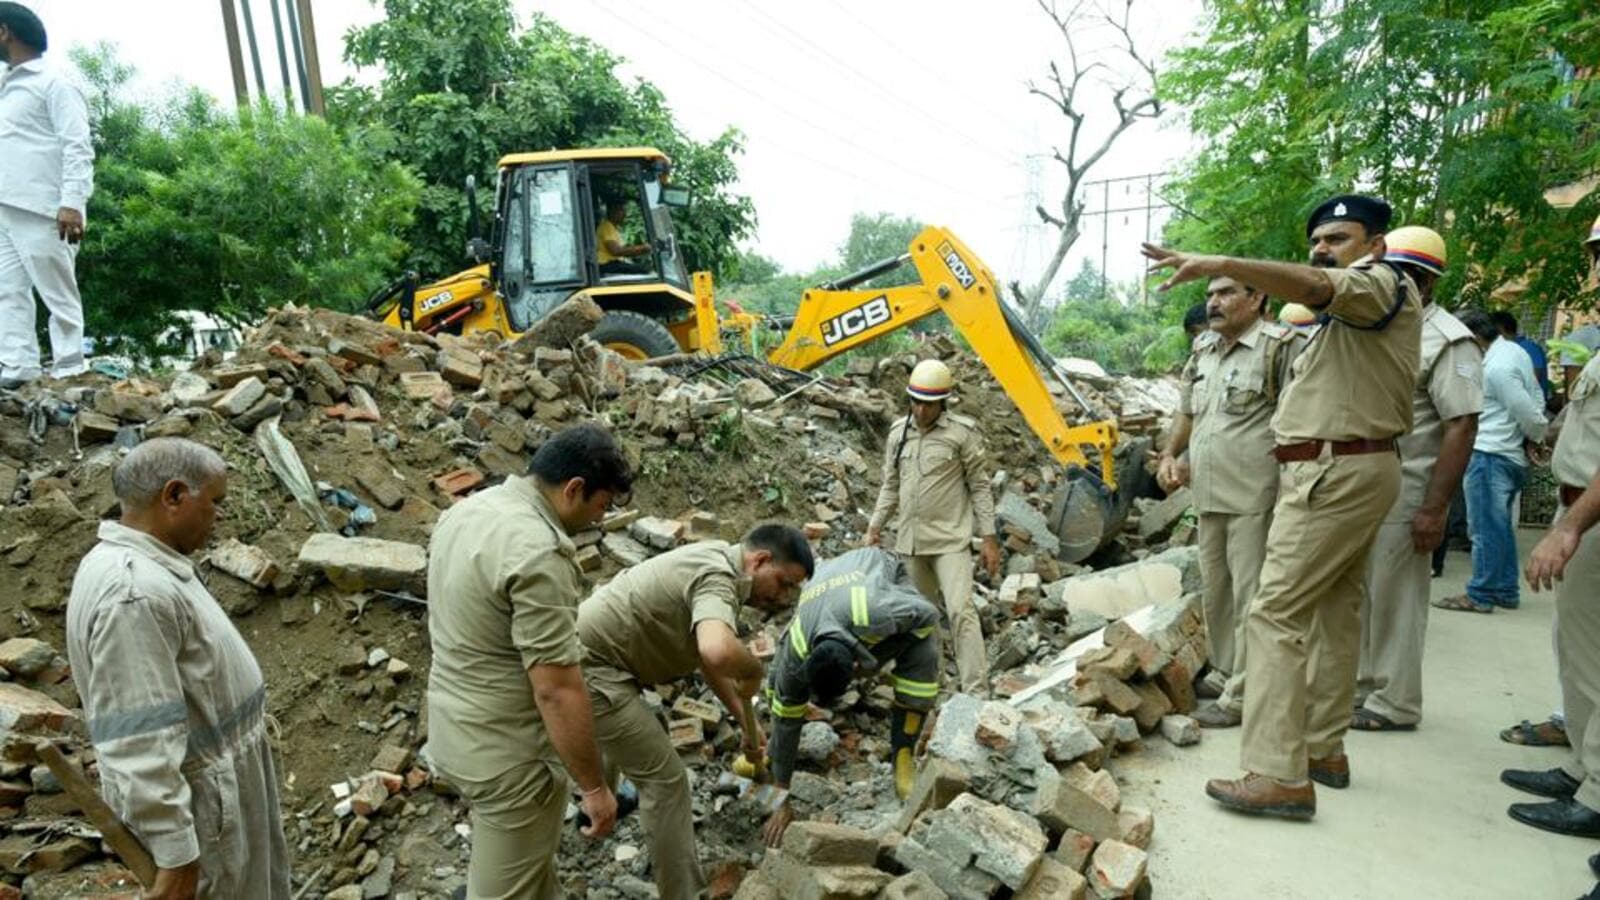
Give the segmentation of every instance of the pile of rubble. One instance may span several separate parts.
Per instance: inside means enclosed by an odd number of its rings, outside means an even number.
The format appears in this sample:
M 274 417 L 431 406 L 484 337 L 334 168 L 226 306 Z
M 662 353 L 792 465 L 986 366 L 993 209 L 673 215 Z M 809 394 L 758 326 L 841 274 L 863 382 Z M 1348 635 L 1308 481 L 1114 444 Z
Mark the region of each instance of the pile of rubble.
M 61 643 L 64 604 L 78 560 L 95 542 L 95 522 L 118 512 L 109 474 L 123 450 L 156 435 L 185 435 L 218 449 L 231 464 L 229 497 L 200 571 L 259 656 L 268 680 L 297 892 L 343 899 L 442 897 L 464 882 L 468 819 L 447 783 L 431 778 L 426 757 L 425 545 L 438 512 L 477 488 L 525 471 L 527 457 L 555 428 L 591 418 L 609 423 L 637 464 L 635 503 L 577 539 L 582 567 L 595 581 L 690 539 L 734 538 L 760 520 L 801 522 L 823 557 L 856 546 L 877 492 L 883 435 L 903 409 L 902 388 L 915 358 L 851 359 L 845 377 L 821 381 L 746 365 L 689 369 L 630 363 L 583 337 L 599 316 L 592 304 L 570 302 L 512 345 L 490 335 L 430 337 L 323 310 L 276 310 L 232 360 L 204 359 L 191 372 L 115 381 L 93 374 L 0 396 L 0 568 L 16 586 L 0 615 L 1 667 L 33 687 L 0 682 L 0 729 L 11 735 L 51 734 L 93 773 L 68 670 L 58 656 L 27 674 L 6 664 L 5 649 L 21 639 L 38 655 Z M 1157 730 L 1179 744 L 1194 738 L 1188 678 L 1202 668 L 1192 548 L 1184 501 L 1147 501 L 1092 569 L 1057 562 L 1042 515 L 1060 471 L 980 364 L 937 337 L 918 352 L 949 358 L 963 383 L 958 410 L 977 419 L 991 447 L 1007 553 L 1005 582 L 979 588 L 1000 702 L 951 697 L 931 732 L 920 799 L 903 815 L 888 774 L 888 687 L 864 686 L 807 726 L 791 800 L 812 821 L 764 861 L 759 836 L 761 797 L 722 779 L 739 740 L 702 682 L 658 686 L 649 696 L 693 770 L 702 848 L 718 896 L 790 887 L 833 851 L 824 823 L 874 834 L 870 862 L 851 837 L 836 866 L 931 881 L 953 897 L 1056 883 L 1071 897 L 1069 869 L 1103 896 L 1130 896 L 1144 880 L 1141 851 L 1152 828 L 1147 814 L 1121 807 L 1104 762 Z M 54 877 L 114 885 L 128 873 L 103 860 L 93 833 L 29 758 L 0 763 L 0 886 Z M 566 833 L 561 866 L 570 892 L 602 897 L 649 896 L 648 859 L 634 818 L 602 845 Z M 1077 421 L 1112 413 L 1130 435 L 1163 427 L 1169 383 L 1104 380 L 1085 387 L 1092 415 L 1061 396 L 1060 409 Z M 1015 837 L 1017 858 L 952 854 L 952 842 L 986 843 L 992 833 Z M 769 658 L 781 623 L 745 614 L 756 654 Z M 69 853 L 3 851 L 44 840 L 77 841 Z M 813 884 L 805 896 L 857 896 Z M 29 896 L 69 896 L 47 885 Z

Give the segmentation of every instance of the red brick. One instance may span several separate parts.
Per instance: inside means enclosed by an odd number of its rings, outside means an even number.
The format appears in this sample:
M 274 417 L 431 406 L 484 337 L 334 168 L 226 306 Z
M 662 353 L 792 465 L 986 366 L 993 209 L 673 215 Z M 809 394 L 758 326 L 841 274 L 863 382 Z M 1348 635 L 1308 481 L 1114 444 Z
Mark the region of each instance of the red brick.
M 432 479 L 434 486 L 442 493 L 449 495 L 462 495 L 481 485 L 485 479 L 484 473 L 476 469 L 468 467 L 443 474 Z

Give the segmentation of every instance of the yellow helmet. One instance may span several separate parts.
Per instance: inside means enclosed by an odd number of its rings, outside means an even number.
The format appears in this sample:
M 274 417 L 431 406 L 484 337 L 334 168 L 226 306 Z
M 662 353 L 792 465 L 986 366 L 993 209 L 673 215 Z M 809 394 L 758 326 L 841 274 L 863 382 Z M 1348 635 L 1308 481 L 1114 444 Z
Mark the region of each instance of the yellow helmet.
M 1591 230 L 1585 244 L 1592 244 L 1600 242 L 1600 217 L 1597 217 L 1591 228 Z
M 914 399 L 929 402 L 945 400 L 950 394 L 953 384 L 953 376 L 947 365 L 938 359 L 927 359 L 918 363 L 912 371 L 906 392 Z
M 1291 302 L 1283 304 L 1278 316 L 1278 322 L 1293 326 L 1307 326 L 1317 323 L 1317 314 L 1305 305 Z
M 1420 226 L 1406 226 L 1389 231 L 1385 237 L 1386 249 L 1385 259 L 1390 262 L 1410 264 L 1436 275 L 1442 275 L 1446 264 L 1446 246 L 1440 235 L 1431 229 Z

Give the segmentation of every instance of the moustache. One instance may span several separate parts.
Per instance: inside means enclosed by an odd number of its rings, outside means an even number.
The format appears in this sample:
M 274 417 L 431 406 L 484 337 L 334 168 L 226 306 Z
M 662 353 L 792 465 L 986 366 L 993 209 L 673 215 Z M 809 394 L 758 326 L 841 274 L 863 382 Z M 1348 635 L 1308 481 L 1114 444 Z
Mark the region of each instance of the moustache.
M 1333 268 L 1337 267 L 1337 262 L 1333 256 L 1324 254 L 1316 254 L 1311 257 L 1310 263 L 1313 267 L 1326 268 Z

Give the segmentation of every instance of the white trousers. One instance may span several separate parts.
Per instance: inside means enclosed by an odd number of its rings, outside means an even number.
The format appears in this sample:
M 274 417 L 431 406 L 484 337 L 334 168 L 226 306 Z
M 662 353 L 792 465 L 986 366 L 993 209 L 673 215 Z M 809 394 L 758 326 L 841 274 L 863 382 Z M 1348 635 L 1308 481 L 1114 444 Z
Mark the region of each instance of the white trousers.
M 49 314 L 49 334 L 53 360 L 52 375 L 62 378 L 85 371 L 83 310 L 74 270 L 77 246 L 60 239 L 55 219 L 0 203 L 0 378 L 35 378 L 42 374 L 36 323 L 36 308 L 32 292 L 36 288 Z

